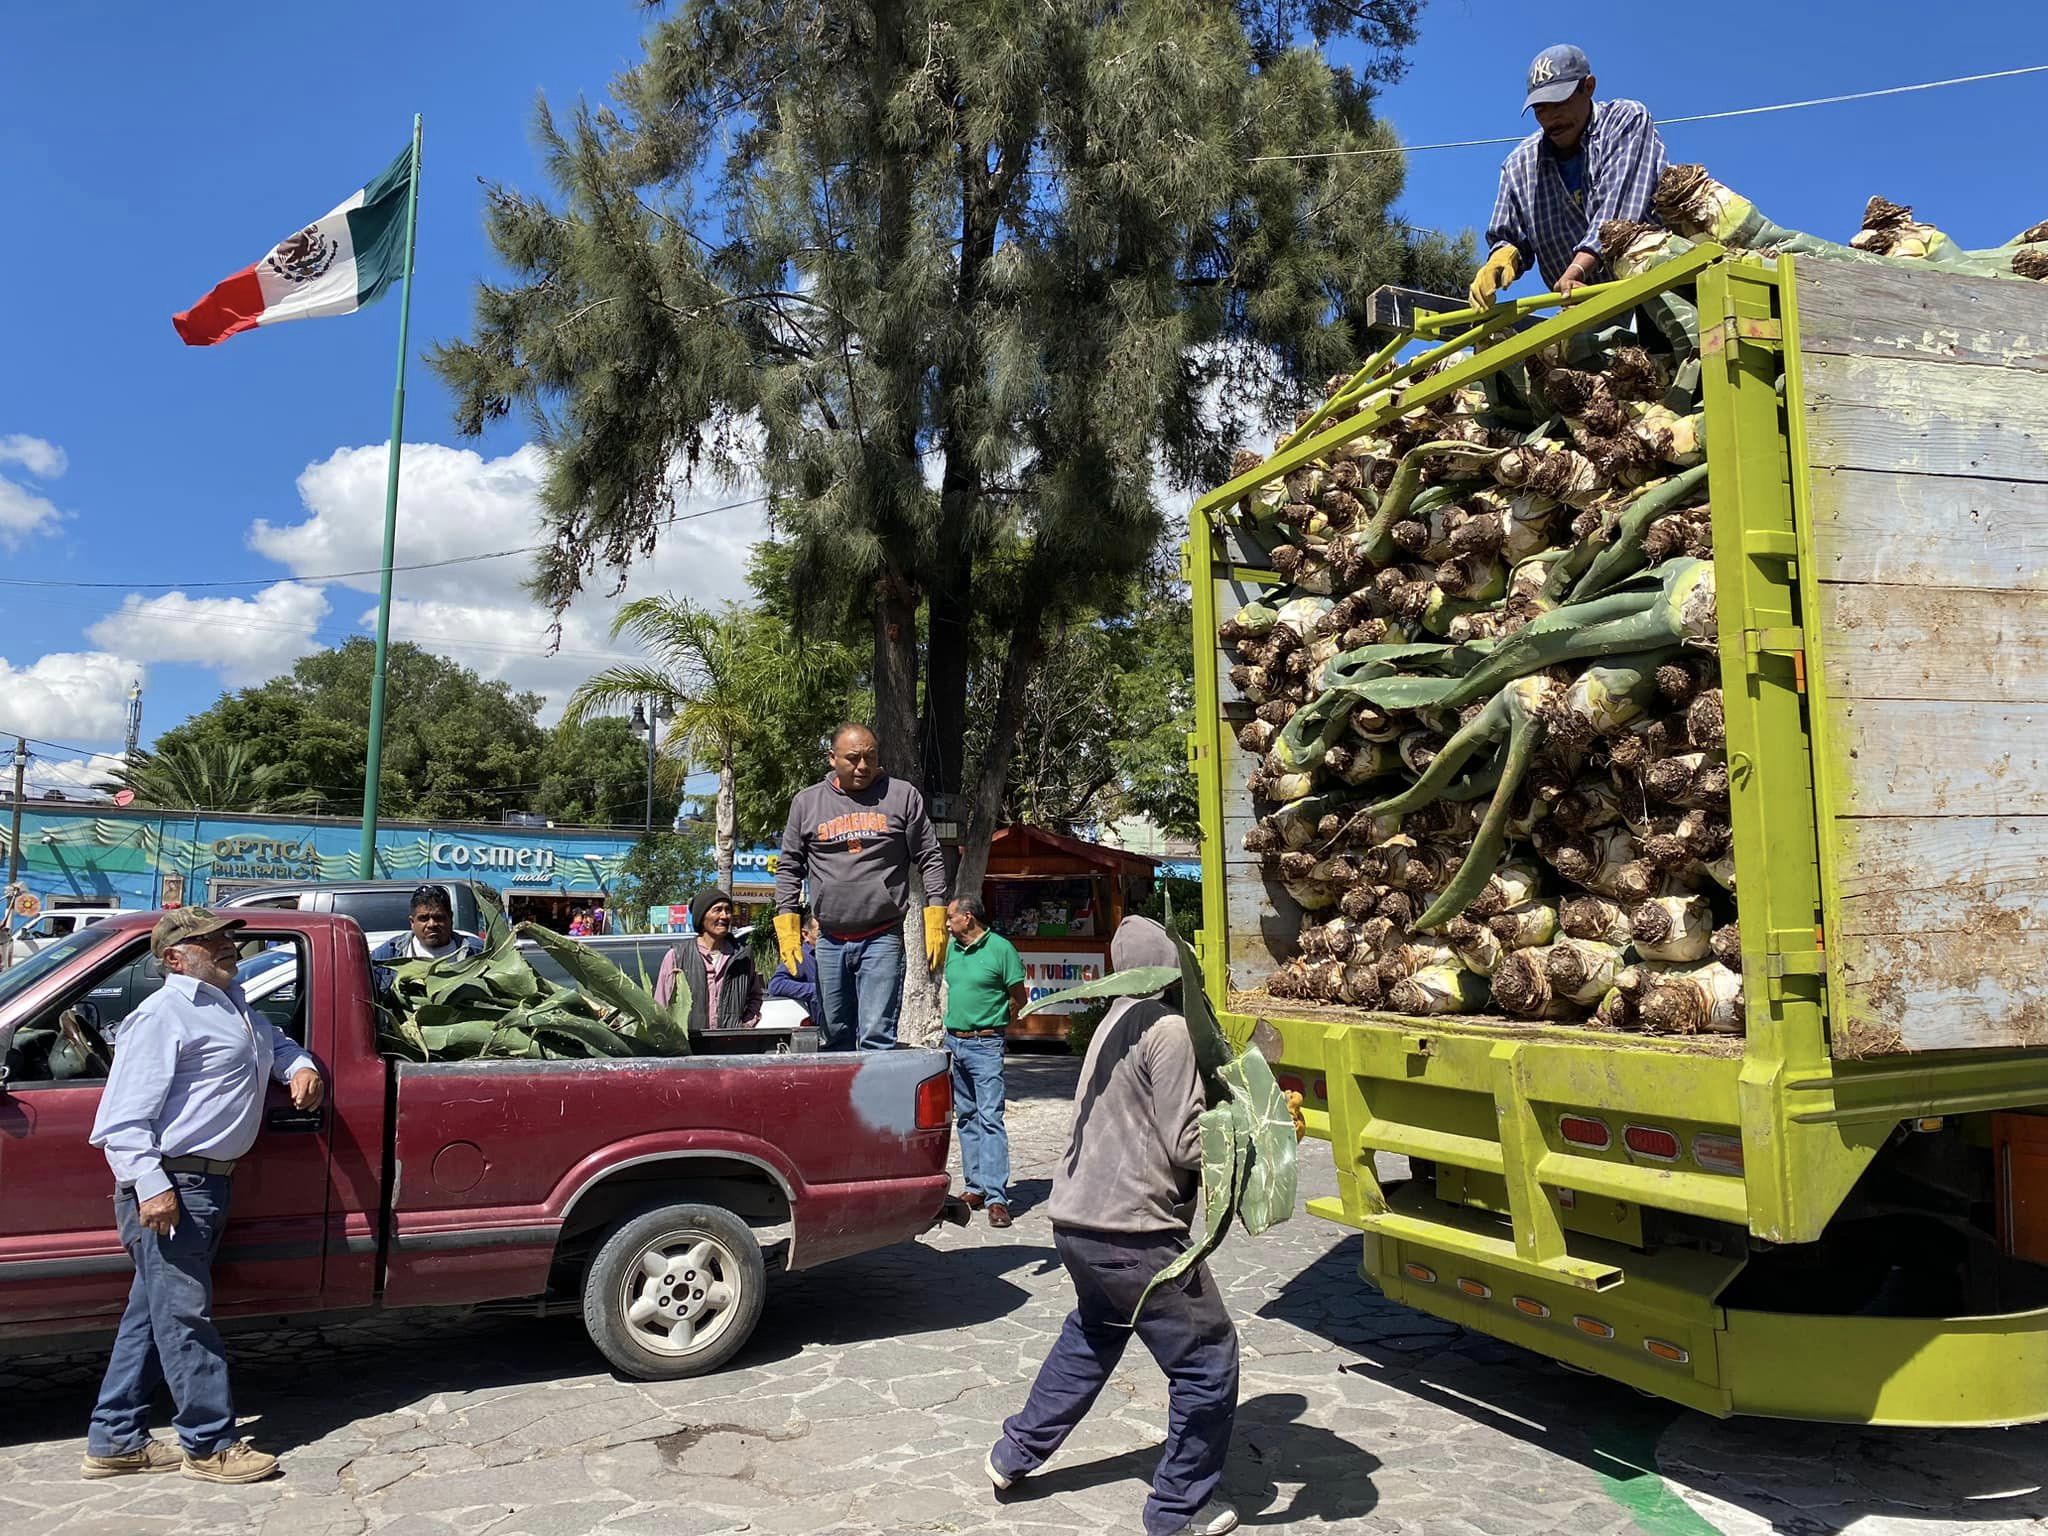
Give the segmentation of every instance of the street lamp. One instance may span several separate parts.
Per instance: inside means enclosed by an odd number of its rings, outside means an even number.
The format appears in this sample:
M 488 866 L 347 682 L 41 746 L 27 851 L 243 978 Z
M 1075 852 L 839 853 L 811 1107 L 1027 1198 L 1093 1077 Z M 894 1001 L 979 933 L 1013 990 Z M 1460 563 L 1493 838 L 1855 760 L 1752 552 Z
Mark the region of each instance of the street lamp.
M 646 789 L 644 819 L 644 828 L 651 832 L 657 737 L 662 725 L 672 721 L 674 714 L 672 703 L 665 699 L 657 700 L 650 695 L 643 703 L 636 700 L 630 720 L 630 727 L 636 734 L 644 731 L 646 738 Z

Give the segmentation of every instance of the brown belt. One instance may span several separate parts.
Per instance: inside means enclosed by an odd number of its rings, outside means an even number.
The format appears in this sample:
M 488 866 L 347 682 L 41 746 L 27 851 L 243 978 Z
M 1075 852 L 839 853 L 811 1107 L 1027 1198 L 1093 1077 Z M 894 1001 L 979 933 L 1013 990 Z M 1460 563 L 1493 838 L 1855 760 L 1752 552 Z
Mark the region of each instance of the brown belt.
M 981 1038 L 1000 1037 L 1006 1034 L 1006 1030 L 997 1028 L 962 1030 L 950 1029 L 946 1032 L 951 1036 L 958 1038 Z
M 168 1172 L 197 1173 L 222 1176 L 231 1175 L 237 1164 L 232 1160 L 219 1160 L 199 1156 L 181 1155 L 161 1158 L 161 1167 Z

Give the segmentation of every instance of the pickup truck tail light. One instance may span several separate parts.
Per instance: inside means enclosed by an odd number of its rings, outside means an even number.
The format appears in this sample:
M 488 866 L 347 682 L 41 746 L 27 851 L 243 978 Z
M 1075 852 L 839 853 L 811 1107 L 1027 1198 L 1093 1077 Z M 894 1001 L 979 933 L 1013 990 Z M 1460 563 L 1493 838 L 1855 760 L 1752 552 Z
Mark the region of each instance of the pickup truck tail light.
M 1744 1172 L 1743 1148 L 1739 1136 L 1703 1132 L 1695 1137 L 1693 1143 L 1693 1158 L 1700 1167 L 1716 1172 L 1739 1175 Z
M 916 1090 L 915 1109 L 915 1125 L 920 1130 L 936 1130 L 945 1128 L 951 1114 L 952 1096 L 949 1070 L 943 1070 L 920 1082 Z

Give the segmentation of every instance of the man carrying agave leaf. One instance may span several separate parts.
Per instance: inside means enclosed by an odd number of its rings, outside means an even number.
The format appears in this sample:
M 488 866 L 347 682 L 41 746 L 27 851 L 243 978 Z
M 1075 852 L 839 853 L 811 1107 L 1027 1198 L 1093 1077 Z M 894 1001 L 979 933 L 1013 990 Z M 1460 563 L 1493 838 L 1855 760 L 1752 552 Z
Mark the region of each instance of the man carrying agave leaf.
M 1256 1051 L 1236 1058 L 1209 1009 L 1190 955 L 1157 922 L 1133 916 L 1119 926 L 1110 946 L 1115 975 L 1040 1002 L 1120 995 L 1092 1036 L 1082 1068 L 1069 1147 L 1055 1170 L 1049 1208 L 1057 1251 L 1075 1286 L 1076 1302 L 1020 1413 L 1008 1420 L 984 1467 L 999 1495 L 1041 1467 L 1089 1411 L 1135 1332 L 1169 1379 L 1169 1433 L 1143 1514 L 1147 1536 L 1219 1536 L 1239 1525 L 1236 1509 L 1216 1498 L 1236 1409 L 1239 1361 L 1235 1331 L 1205 1261 L 1235 1217 L 1256 1233 L 1292 1212 L 1299 1118 Z M 1199 1178 L 1207 1223 L 1202 1241 L 1190 1246 L 1191 1218 Z
M 1517 144 L 1502 166 L 1496 205 L 1486 233 L 1491 251 L 1470 286 L 1471 305 L 1484 308 L 1534 264 L 1546 286 L 1564 295 L 1605 275 L 1599 231 L 1605 221 L 1648 219 L 1657 183 L 1666 166 L 1666 151 L 1647 107 L 1633 100 L 1593 101 L 1596 80 L 1585 52 L 1568 44 L 1545 49 L 1532 61 L 1527 75 L 1524 111 L 1534 111 L 1540 130 Z

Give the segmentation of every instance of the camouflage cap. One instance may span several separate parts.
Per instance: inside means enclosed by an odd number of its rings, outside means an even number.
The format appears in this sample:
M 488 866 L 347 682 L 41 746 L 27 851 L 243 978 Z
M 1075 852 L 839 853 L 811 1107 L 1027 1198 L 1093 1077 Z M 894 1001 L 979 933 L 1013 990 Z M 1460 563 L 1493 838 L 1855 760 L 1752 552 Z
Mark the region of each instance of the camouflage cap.
M 150 947 L 153 955 L 160 960 L 171 947 L 243 927 L 245 919 L 217 914 L 206 907 L 190 906 L 166 912 L 152 928 Z

